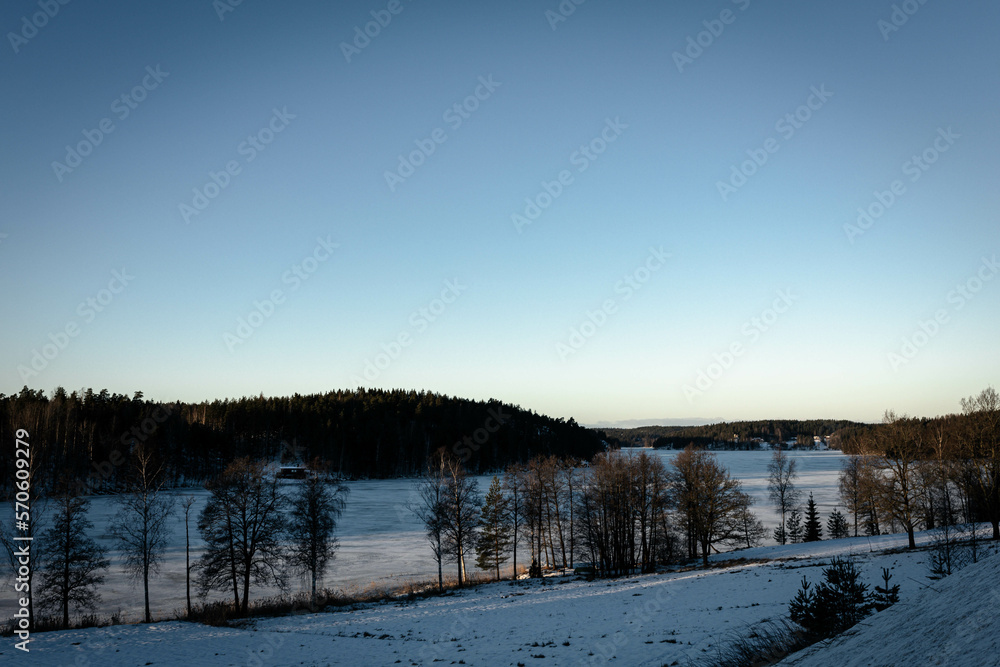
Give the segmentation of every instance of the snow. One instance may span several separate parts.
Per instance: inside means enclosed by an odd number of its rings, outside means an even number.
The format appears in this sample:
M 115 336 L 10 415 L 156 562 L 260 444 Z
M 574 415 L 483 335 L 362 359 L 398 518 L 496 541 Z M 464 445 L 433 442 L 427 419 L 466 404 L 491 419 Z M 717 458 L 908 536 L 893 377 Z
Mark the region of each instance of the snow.
M 995 623 L 999 556 L 936 583 L 928 580 L 927 551 L 905 551 L 905 534 L 858 538 L 748 550 L 713 556 L 715 568 L 589 582 L 573 577 L 485 585 L 440 597 L 359 605 L 349 609 L 250 621 L 238 628 L 218 628 L 175 622 L 36 634 L 30 658 L 32 665 L 186 665 L 243 665 L 270 666 L 467 664 L 472 665 L 542 665 L 601 664 L 611 659 L 617 664 L 647 666 L 704 664 L 716 648 L 760 621 L 783 617 L 803 575 L 816 582 L 831 555 L 853 555 L 870 586 L 880 582 L 880 567 L 893 567 L 893 583 L 900 583 L 901 604 L 870 619 L 846 641 L 861 642 L 856 650 L 846 644 L 834 660 L 821 653 L 807 661 L 786 663 L 798 667 L 830 665 L 990 664 L 967 659 L 995 638 L 979 637 L 979 628 Z M 12 639 L 0 646 L 0 663 L 14 654 Z M 942 662 L 929 664 L 922 658 L 933 649 Z M 922 657 L 896 661 L 895 654 Z M 918 543 L 927 544 L 930 536 L 920 533 Z M 851 651 L 868 652 L 872 660 Z

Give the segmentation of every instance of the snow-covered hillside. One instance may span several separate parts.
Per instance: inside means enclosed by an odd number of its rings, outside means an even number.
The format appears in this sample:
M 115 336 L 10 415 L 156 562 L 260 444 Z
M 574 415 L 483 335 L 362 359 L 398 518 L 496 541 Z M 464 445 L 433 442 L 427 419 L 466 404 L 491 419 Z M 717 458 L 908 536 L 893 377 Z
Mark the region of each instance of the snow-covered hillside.
M 879 667 L 919 665 L 935 666 L 994 667 L 1000 664 L 1000 554 L 991 556 L 907 597 L 892 607 L 863 621 L 842 635 L 800 652 L 780 663 L 780 667 Z
M 926 642 L 945 658 L 965 650 L 965 636 L 987 621 L 981 609 L 989 610 L 988 622 L 993 623 L 996 602 L 988 582 L 997 582 L 997 558 L 938 583 L 927 580 L 927 551 L 906 552 L 903 534 L 746 550 L 734 555 L 779 561 L 734 563 L 710 569 L 589 582 L 569 577 L 536 582 L 490 584 L 443 597 L 413 601 L 362 605 L 350 610 L 252 621 L 242 628 L 221 629 L 176 622 L 39 634 L 31 645 L 32 665 L 184 665 L 188 667 L 207 665 L 429 665 L 433 664 L 526 665 L 602 664 L 609 659 L 623 665 L 706 664 L 714 649 L 763 620 L 783 617 L 803 574 L 816 582 L 830 555 L 853 554 L 870 585 L 877 583 L 881 566 L 893 567 L 894 581 L 901 585 L 902 612 L 882 612 L 865 625 L 888 624 L 873 640 L 857 635 L 864 649 L 884 648 L 891 642 L 917 645 L 914 639 L 902 639 L 904 625 L 914 637 L 926 634 Z M 923 662 L 850 662 L 845 658 L 830 662 L 821 652 L 810 662 L 791 662 L 797 667 L 837 664 L 934 664 Z M 0 661 L 22 656 L 9 640 L 0 649 Z M 890 619 L 902 617 L 910 608 L 909 624 Z M 952 661 L 939 664 L 974 665 L 986 663 Z M 720 554 L 716 562 L 735 554 Z

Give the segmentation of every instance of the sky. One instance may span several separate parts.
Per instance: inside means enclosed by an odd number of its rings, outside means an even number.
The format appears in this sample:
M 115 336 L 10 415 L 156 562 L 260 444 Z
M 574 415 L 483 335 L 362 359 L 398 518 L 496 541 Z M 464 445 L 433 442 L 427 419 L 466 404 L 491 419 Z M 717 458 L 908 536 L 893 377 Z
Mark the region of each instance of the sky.
M 0 330 L 0 393 L 91 387 L 163 400 L 195 401 L 373 387 L 425 390 L 475 399 L 493 398 L 585 424 L 780 418 L 879 419 L 885 410 L 928 416 L 959 411 L 961 399 L 998 382 L 1000 154 L 999 4 L 982 0 L 800 2 L 747 0 L 652 2 L 589 0 L 487 3 L 422 0 L 301 2 L 179 0 L 169 3 L 10 1 L 0 7 L 2 112 L 0 255 L 4 323 Z

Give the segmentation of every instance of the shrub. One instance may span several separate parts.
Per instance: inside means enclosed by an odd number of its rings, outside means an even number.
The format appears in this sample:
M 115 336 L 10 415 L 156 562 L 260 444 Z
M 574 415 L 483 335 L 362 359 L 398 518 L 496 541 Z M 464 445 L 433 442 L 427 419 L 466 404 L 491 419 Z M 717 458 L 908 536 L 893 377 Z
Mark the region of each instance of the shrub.
M 823 571 L 823 581 L 810 591 L 810 583 L 803 577 L 802 586 L 788 606 L 792 621 L 800 625 L 809 633 L 819 637 L 829 637 L 834 636 L 853 626 L 872 612 L 874 605 L 868 594 L 868 586 L 861 582 L 859 569 L 851 561 L 837 557 Z

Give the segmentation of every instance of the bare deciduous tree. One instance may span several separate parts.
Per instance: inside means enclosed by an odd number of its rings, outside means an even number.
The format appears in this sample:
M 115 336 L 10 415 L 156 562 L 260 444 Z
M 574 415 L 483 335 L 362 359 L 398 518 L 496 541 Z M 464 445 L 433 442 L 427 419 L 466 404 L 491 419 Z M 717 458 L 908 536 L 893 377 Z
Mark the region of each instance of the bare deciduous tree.
M 206 485 L 211 494 L 199 518 L 198 526 L 205 542 L 205 551 L 199 563 L 199 581 L 202 597 L 212 590 L 222 590 L 231 587 L 234 597 L 234 608 L 245 614 L 248 609 L 248 600 L 251 583 L 284 585 L 285 580 L 283 568 L 285 526 L 282 514 L 286 500 L 279 492 L 275 475 L 268 471 L 266 463 L 243 457 L 230 464 L 223 473 Z
M 898 416 L 889 409 L 884 415 L 882 427 L 873 431 L 873 436 L 865 441 L 869 453 L 882 473 L 880 483 L 876 485 L 879 506 L 894 520 L 899 522 L 907 532 L 909 549 L 916 549 L 914 532 L 920 521 L 920 506 L 918 500 L 922 493 L 918 471 L 928 453 L 924 445 L 922 431 L 919 424 L 905 416 Z
M 191 591 L 191 575 L 192 567 L 190 561 L 190 514 L 193 506 L 196 500 L 195 496 L 186 496 L 183 502 L 182 506 L 184 514 L 185 536 L 185 576 L 187 613 L 189 618 L 192 614 Z
M 465 555 L 474 549 L 477 537 L 476 530 L 479 520 L 481 502 L 478 493 L 478 483 L 468 476 L 460 460 L 449 453 L 443 451 L 439 453 L 445 476 L 442 535 L 445 550 L 457 564 L 458 585 L 462 586 L 466 579 Z
M 992 540 L 1000 540 L 1000 397 L 993 387 L 988 387 L 978 395 L 962 400 L 963 411 L 967 418 L 969 426 L 965 441 L 964 458 L 969 462 L 972 474 L 968 476 L 974 484 L 975 495 L 984 514 L 992 525 Z
M 337 545 L 335 533 L 338 520 L 344 510 L 348 487 L 332 476 L 318 460 L 310 466 L 309 476 L 298 488 L 291 500 L 291 510 L 289 518 L 290 543 L 288 560 L 289 564 L 306 572 L 310 577 L 312 606 L 316 603 L 317 580 L 321 579 L 334 555 Z
M 509 493 L 511 525 L 512 530 L 511 541 L 513 568 L 513 575 L 516 579 L 518 575 L 517 564 L 517 547 L 521 536 L 520 531 L 524 509 L 523 495 L 521 491 L 523 484 L 521 478 L 525 472 L 521 464 L 513 464 L 508 466 L 504 473 L 503 483 L 505 491 Z
M 37 602 L 42 609 L 54 609 L 61 612 L 63 628 L 69 627 L 70 609 L 94 609 L 102 598 L 95 588 L 104 582 L 104 571 L 109 565 L 105 550 L 87 534 L 94 526 L 87 516 L 89 501 L 86 497 L 77 495 L 72 486 L 66 484 L 52 499 L 55 510 L 51 527 L 42 536 L 44 567 L 41 584 L 37 589 Z
M 167 522 L 172 513 L 173 505 L 171 498 L 162 492 L 164 473 L 162 462 L 158 460 L 151 446 L 143 443 L 134 447 L 128 475 L 126 491 L 117 497 L 119 508 L 111 523 L 110 532 L 117 545 L 124 569 L 133 579 L 142 583 L 144 596 L 144 622 L 152 623 L 150 607 L 149 586 L 150 574 L 157 572 L 168 539 Z
M 780 447 L 775 450 L 767 468 L 769 497 L 778 509 L 780 516 L 780 523 L 774 534 L 774 538 L 780 544 L 785 545 L 788 539 L 786 528 L 786 514 L 797 505 L 800 495 L 794 484 L 794 479 L 796 475 L 797 462 L 786 455 Z
M 739 481 L 731 478 L 727 470 L 719 464 L 715 456 L 707 452 L 689 447 L 675 456 L 671 478 L 678 510 L 684 519 L 689 539 L 700 545 L 703 566 L 708 567 L 708 557 L 715 543 L 730 539 L 733 519 L 747 508 L 747 497 Z
M 439 591 L 443 591 L 443 562 L 445 554 L 444 530 L 446 507 L 447 477 L 442 456 L 435 456 L 428 463 L 425 474 L 418 484 L 418 493 L 421 501 L 413 510 L 424 523 L 427 538 L 432 550 L 434 558 L 438 568 L 438 581 Z

